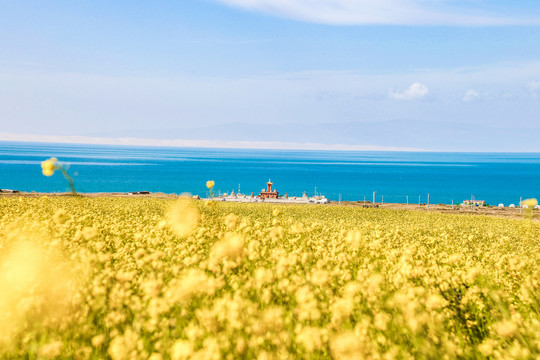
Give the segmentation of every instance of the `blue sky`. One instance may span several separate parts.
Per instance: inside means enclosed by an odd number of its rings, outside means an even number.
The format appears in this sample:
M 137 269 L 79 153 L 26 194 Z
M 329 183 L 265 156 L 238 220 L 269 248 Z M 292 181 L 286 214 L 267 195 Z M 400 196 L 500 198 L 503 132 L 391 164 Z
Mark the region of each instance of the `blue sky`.
M 271 124 L 277 129 L 286 129 L 286 125 L 307 126 L 317 123 L 320 129 L 338 129 L 345 124 L 381 123 L 389 123 L 388 132 L 408 127 L 429 136 L 442 138 L 440 146 L 432 143 L 427 148 L 434 150 L 499 150 L 495 147 L 476 148 L 445 142 L 441 134 L 454 126 L 471 137 L 488 133 L 502 151 L 527 142 L 520 150 L 539 151 L 540 75 L 540 1 L 357 0 L 203 0 L 199 1 L 92 1 L 2 2 L 0 9 L 0 139 L 26 139 L 30 136 L 76 136 L 114 139 L 127 136 L 160 140 L 203 140 L 236 142 L 254 141 L 253 146 L 261 147 L 264 142 L 280 143 L 279 130 L 273 138 L 258 135 Z M 393 146 L 378 138 L 353 140 L 335 135 L 326 139 L 302 137 L 302 142 L 354 146 Z M 222 139 L 211 132 L 228 127 L 229 123 L 241 129 L 233 136 L 224 132 Z M 426 145 L 412 138 L 398 146 L 424 149 Z M 510 128 L 519 135 L 515 144 L 501 136 Z

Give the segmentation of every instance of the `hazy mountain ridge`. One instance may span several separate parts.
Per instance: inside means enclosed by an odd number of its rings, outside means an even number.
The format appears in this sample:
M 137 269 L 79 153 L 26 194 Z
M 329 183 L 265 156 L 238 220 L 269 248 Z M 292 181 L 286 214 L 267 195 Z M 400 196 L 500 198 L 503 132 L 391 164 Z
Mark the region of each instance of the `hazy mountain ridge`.
M 277 141 L 281 142 L 384 146 L 391 147 L 411 147 L 428 150 L 449 151 L 540 151 L 540 128 L 496 128 L 479 125 L 459 123 L 440 123 L 410 120 L 396 120 L 385 122 L 330 123 L 308 124 L 256 124 L 234 123 L 212 126 L 207 126 L 161 130 L 126 130 L 121 132 L 102 132 L 83 135 L 90 136 L 127 137 L 161 139 L 244 141 Z

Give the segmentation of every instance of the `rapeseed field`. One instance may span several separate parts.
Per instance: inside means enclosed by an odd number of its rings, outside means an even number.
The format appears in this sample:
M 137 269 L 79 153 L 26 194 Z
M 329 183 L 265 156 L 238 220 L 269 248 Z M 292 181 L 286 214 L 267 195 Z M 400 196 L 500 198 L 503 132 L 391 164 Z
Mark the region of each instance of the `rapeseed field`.
M 0 357 L 32 359 L 233 359 L 527 359 L 540 358 L 540 226 L 536 221 L 336 206 L 211 203 L 189 199 L 56 197 L 0 197 Z

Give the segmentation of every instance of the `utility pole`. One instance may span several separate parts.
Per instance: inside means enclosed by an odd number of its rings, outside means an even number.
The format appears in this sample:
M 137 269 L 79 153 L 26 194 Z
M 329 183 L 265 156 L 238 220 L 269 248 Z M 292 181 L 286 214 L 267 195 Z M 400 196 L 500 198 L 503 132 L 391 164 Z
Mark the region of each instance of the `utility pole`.
M 314 191 L 314 195 L 316 198 L 317 194 L 317 187 L 315 187 Z
M 375 197 L 376 191 L 373 191 L 373 203 L 371 204 L 375 205 Z
M 430 196 L 430 195 L 428 192 L 427 199 L 427 211 L 429 211 Z
M 473 201 L 474 197 L 472 193 L 471 195 L 471 211 L 473 211 Z
M 421 195 L 419 195 L 419 198 L 418 205 L 422 204 L 421 203 Z

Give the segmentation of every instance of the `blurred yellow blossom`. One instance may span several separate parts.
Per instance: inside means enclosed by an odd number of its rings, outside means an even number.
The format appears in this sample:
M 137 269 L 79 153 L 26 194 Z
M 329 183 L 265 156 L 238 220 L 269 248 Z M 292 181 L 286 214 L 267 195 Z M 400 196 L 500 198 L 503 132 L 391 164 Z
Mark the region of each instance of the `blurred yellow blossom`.
M 192 343 L 186 340 L 177 340 L 174 344 L 171 349 L 170 354 L 172 360 L 185 360 L 189 359 L 192 355 L 194 350 Z
M 123 360 L 140 359 L 145 358 L 143 351 L 143 343 L 138 334 L 131 329 L 128 328 L 124 333 L 124 334 L 116 336 L 111 342 L 107 352 L 113 360 Z
M 538 202 L 536 198 L 529 198 L 531 199 L 526 199 L 521 202 L 521 206 L 527 206 L 529 208 L 533 208 L 538 205 Z
M 54 174 L 55 170 L 59 170 L 67 181 L 71 190 L 72 194 L 77 195 L 74 185 L 74 181 L 68 173 L 66 167 L 59 163 L 57 158 L 52 157 L 42 162 L 41 161 L 41 166 L 43 175 L 50 177 Z
M 57 168 L 58 164 L 58 160 L 56 158 L 52 157 L 52 158 L 46 160 L 42 162 L 41 163 L 42 171 L 43 175 L 48 176 L 52 176 Z
M 504 320 L 506 321 L 501 321 L 494 324 L 493 325 L 494 331 L 495 329 L 496 334 L 502 337 L 510 337 L 514 336 L 517 332 L 518 331 L 518 327 L 516 323 L 511 320 Z
M 58 224 L 64 224 L 69 218 L 69 216 L 66 211 L 62 209 L 58 209 L 54 215 L 53 217 L 53 221 Z
M 212 180 L 210 180 L 206 182 L 206 185 L 209 190 L 210 198 L 213 198 L 213 187 L 215 186 L 215 182 Z
M 181 237 L 185 237 L 191 234 L 195 229 L 198 223 L 200 216 L 199 212 L 193 203 L 193 201 L 187 198 L 181 198 L 174 205 L 170 207 L 166 215 L 168 225 L 175 234 Z
M 49 359 L 53 359 L 57 358 L 60 354 L 63 346 L 63 343 L 60 341 L 55 341 L 44 345 L 39 349 L 38 353 L 42 358 Z

